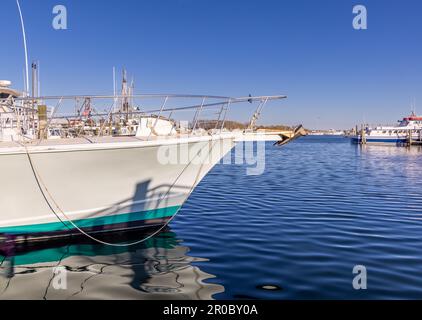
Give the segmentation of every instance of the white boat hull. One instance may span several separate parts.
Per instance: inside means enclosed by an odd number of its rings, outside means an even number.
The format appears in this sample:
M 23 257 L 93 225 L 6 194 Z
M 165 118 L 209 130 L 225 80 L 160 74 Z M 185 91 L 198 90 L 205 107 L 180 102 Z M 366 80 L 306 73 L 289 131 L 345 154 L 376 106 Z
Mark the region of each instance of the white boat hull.
M 84 145 L 28 148 L 29 158 L 25 150 L 12 150 L 0 152 L 0 168 L 2 168 L 2 184 L 0 188 L 1 217 L 0 224 L 0 233 L 18 236 L 46 236 L 78 233 L 68 221 L 68 218 L 80 228 L 94 232 L 122 230 L 142 226 L 160 225 L 175 215 L 194 189 L 204 177 L 235 145 L 235 136 L 225 135 L 218 137 L 202 137 L 164 142 L 136 142 Z M 179 152 L 181 157 L 188 151 L 187 159 L 179 159 L 174 163 L 166 163 L 158 158 L 169 152 Z

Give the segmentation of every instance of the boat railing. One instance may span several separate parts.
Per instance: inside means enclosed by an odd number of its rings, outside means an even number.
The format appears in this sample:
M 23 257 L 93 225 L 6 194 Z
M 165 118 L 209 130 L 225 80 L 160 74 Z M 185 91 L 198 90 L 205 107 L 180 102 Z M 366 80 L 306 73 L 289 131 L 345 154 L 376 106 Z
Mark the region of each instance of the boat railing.
M 129 128 L 129 133 L 133 134 L 133 127 L 140 124 L 141 118 L 149 118 L 152 122 L 152 131 L 159 125 L 160 119 L 171 121 L 179 129 L 183 128 L 186 133 L 194 133 L 201 129 L 206 131 L 221 132 L 225 129 L 232 109 L 238 106 L 242 108 L 238 113 L 242 118 L 236 122 L 237 126 L 241 122 L 243 130 L 254 130 L 264 108 L 268 103 L 287 98 L 283 95 L 269 96 L 256 96 L 236 97 L 205 95 L 157 94 L 144 94 L 142 95 L 93 95 L 22 97 L 0 101 L 0 105 L 9 112 L 0 112 L 1 119 L 12 118 L 17 132 L 26 135 L 26 140 L 32 132 L 32 138 L 39 139 L 47 133 L 50 127 L 61 127 L 67 137 L 90 135 L 91 136 L 117 135 L 122 134 L 124 128 Z M 246 113 L 252 116 L 245 117 Z M 5 124 L 0 120 L 0 125 Z

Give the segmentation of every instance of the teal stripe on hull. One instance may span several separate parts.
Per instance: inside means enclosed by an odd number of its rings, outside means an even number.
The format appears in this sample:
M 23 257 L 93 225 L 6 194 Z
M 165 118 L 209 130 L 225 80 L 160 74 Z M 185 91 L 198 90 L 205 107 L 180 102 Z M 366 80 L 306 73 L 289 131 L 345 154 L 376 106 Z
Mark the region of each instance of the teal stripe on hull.
M 106 225 L 110 225 L 134 222 L 158 219 L 168 218 L 176 214 L 180 207 L 181 206 L 173 206 L 175 207 L 170 207 L 151 210 L 140 212 L 107 216 L 77 220 L 73 222 L 80 228 L 87 228 L 98 227 Z M 58 222 L 32 225 L 28 225 L 11 227 L 0 227 L 0 233 L 15 234 L 27 234 L 44 233 L 66 231 L 73 228 L 69 222 L 64 222 L 66 226 L 60 221 Z

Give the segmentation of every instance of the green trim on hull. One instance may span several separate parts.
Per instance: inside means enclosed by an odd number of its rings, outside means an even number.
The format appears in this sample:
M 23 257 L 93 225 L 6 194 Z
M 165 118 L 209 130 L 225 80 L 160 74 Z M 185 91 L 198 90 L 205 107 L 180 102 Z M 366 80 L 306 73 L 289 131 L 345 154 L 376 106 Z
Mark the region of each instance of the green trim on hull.
M 73 222 L 80 228 L 87 228 L 98 227 L 106 225 L 110 225 L 142 221 L 169 218 L 176 214 L 180 208 L 180 206 L 175 206 L 171 207 L 163 208 L 139 212 L 92 218 L 77 220 Z M 65 225 L 61 222 L 57 222 L 42 224 L 7 227 L 0 227 L 0 233 L 3 233 L 19 235 L 43 233 L 66 231 L 70 229 L 74 229 L 72 225 L 68 222 L 64 221 Z

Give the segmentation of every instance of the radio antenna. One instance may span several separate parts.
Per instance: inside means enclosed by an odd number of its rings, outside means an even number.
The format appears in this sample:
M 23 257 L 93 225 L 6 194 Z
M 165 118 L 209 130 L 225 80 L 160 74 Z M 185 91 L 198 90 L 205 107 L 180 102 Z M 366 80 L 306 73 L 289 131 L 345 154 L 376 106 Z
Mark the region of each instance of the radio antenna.
M 25 95 L 29 94 L 29 73 L 28 56 L 27 45 L 25 27 L 22 12 L 19 1 L 20 0 L 16 0 L 17 5 L 19 12 L 21 23 L 23 37 L 25 56 L 25 75 L 26 79 L 25 84 Z

